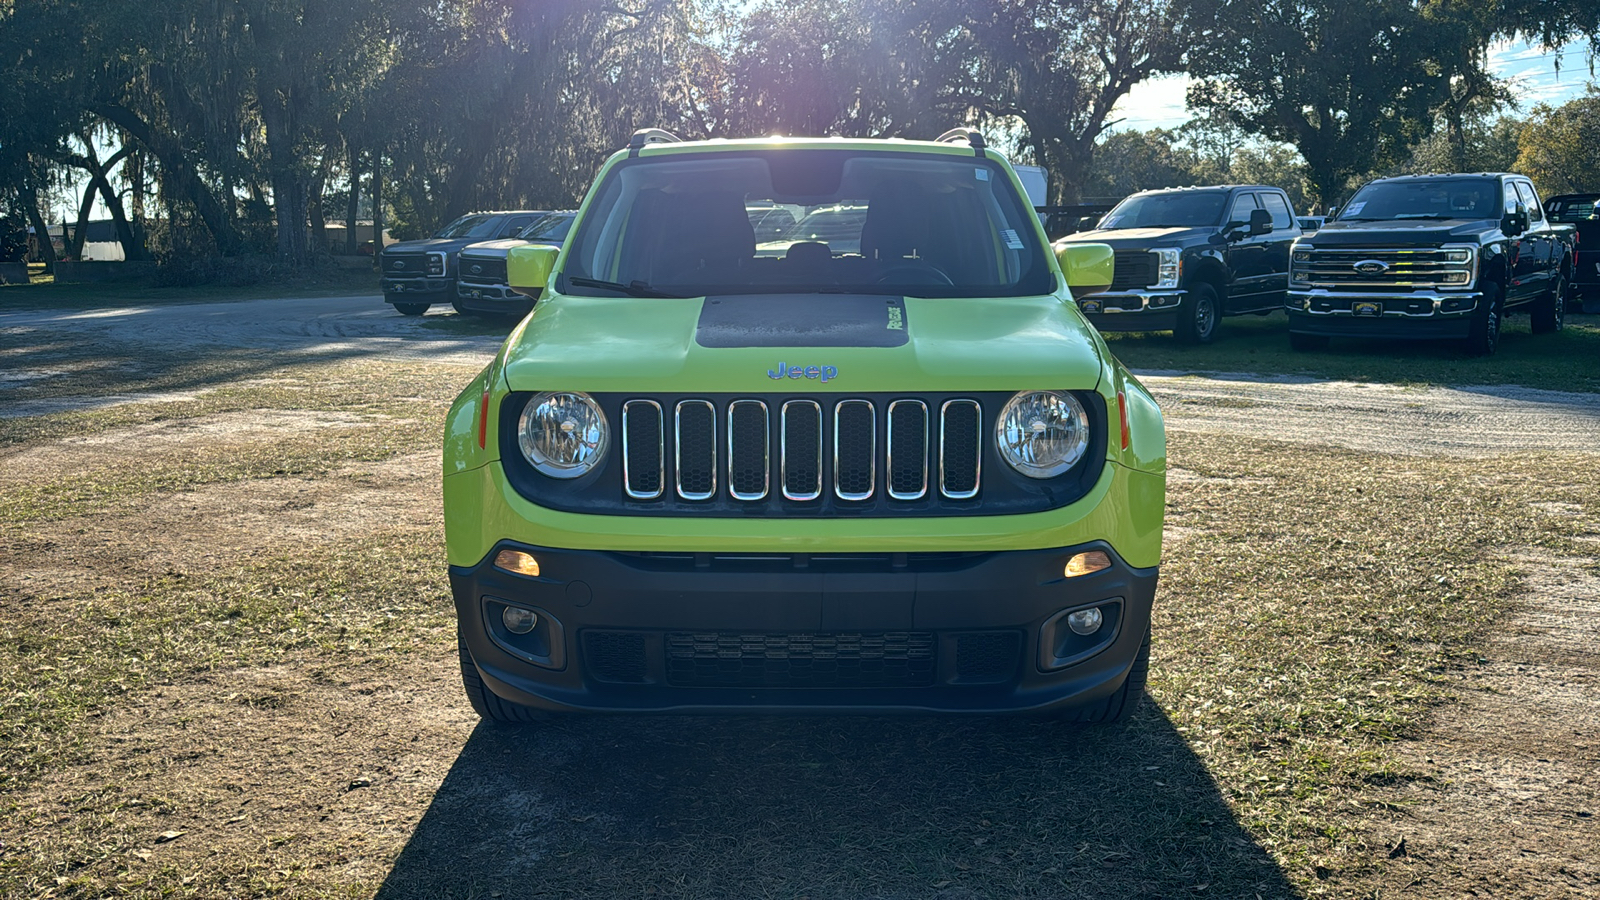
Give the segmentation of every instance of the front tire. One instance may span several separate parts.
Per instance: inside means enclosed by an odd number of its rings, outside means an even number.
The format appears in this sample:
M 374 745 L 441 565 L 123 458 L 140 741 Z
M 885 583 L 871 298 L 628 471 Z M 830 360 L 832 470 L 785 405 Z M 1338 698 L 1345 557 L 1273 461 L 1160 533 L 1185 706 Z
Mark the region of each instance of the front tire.
M 484 683 L 458 626 L 458 651 L 464 689 L 471 706 L 481 719 L 501 723 L 525 724 L 543 721 L 548 717 L 543 712 L 523 705 L 504 700 L 490 691 Z
M 1119 689 L 1108 698 L 1070 711 L 1062 715 L 1061 722 L 1094 725 L 1121 725 L 1130 720 L 1143 699 L 1147 686 L 1151 640 L 1148 629 L 1127 678 Z
M 1178 309 L 1178 318 L 1174 331 L 1175 338 L 1181 343 L 1190 345 L 1209 344 L 1214 340 L 1220 319 L 1220 303 L 1216 289 L 1207 282 L 1198 282 L 1187 291 Z
M 1483 300 L 1473 313 L 1465 346 L 1466 353 L 1473 356 L 1488 356 L 1494 353 L 1498 345 L 1503 317 L 1503 293 L 1499 284 L 1489 283 L 1485 288 Z
M 1559 332 L 1563 329 L 1567 289 L 1567 278 L 1565 268 L 1559 270 L 1548 295 L 1535 303 L 1531 311 L 1531 331 L 1535 334 L 1543 334 Z
M 427 312 L 431 304 L 426 303 L 396 302 L 393 305 L 397 312 L 405 316 L 422 316 Z

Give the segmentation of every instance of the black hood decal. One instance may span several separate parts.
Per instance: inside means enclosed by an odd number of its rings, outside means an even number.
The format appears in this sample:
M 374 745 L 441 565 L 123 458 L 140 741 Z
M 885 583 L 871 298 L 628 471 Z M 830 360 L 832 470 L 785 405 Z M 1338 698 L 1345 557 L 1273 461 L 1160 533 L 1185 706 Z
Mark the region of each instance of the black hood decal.
M 865 347 L 886 348 L 906 345 L 909 324 L 903 296 L 835 294 L 790 294 L 786 295 L 750 295 L 706 297 L 696 330 L 696 343 L 705 348 Z

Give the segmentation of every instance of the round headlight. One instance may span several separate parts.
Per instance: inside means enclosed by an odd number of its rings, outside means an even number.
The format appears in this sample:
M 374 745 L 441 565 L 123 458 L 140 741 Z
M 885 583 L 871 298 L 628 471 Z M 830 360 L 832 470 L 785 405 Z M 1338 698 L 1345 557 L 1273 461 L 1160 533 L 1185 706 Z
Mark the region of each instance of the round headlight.
M 550 477 L 565 479 L 577 478 L 592 470 L 603 458 L 609 442 L 609 428 L 601 408 L 586 394 L 569 392 L 540 393 L 529 401 L 521 414 L 518 427 L 518 440 L 521 451 L 536 470 Z
M 1089 441 L 1089 423 L 1087 413 L 1078 399 L 1069 393 L 1049 391 L 1019 393 L 1006 404 L 996 422 L 996 439 L 1003 458 L 1020 473 L 1038 479 L 1051 478 L 1067 472 L 1086 452 Z

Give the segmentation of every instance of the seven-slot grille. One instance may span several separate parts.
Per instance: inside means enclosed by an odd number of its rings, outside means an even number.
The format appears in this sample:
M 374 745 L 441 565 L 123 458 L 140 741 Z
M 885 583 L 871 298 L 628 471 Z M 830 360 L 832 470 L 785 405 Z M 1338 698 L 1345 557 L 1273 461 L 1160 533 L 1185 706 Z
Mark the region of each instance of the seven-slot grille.
M 1402 289 L 1444 287 L 1465 287 L 1469 282 L 1473 265 L 1471 261 L 1447 261 L 1445 254 L 1451 252 L 1460 254 L 1460 250 L 1431 249 L 1337 248 L 1303 248 L 1293 252 L 1293 285 L 1364 290 L 1375 288 Z
M 505 284 L 507 280 L 507 267 L 505 258 L 491 258 L 473 257 L 462 254 L 458 259 L 459 276 L 461 281 L 491 285 Z
M 948 500 L 976 498 L 981 486 L 982 407 L 976 399 L 949 399 L 934 410 L 922 399 L 906 398 L 879 403 L 863 398 L 843 398 L 825 404 L 811 399 L 791 399 L 778 404 L 759 399 L 736 399 L 721 405 L 705 399 L 684 399 L 668 407 L 652 399 L 631 399 L 623 402 L 621 426 L 624 492 L 632 500 L 656 500 L 669 494 L 686 501 L 708 501 L 724 490 L 734 501 L 768 501 L 775 492 L 790 502 L 820 501 L 825 491 L 846 504 L 871 501 L 878 495 L 880 464 L 890 500 L 926 501 L 934 490 Z
M 1158 274 L 1155 256 L 1150 251 L 1134 250 L 1116 250 L 1114 254 L 1113 281 L 1109 289 L 1113 291 L 1146 288 L 1156 283 Z

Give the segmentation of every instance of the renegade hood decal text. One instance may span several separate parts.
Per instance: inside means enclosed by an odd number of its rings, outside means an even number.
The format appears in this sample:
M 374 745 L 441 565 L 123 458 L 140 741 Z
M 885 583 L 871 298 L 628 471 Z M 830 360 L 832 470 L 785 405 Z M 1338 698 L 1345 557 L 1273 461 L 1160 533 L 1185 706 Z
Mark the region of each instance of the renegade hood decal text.
M 780 361 L 776 369 L 767 371 L 768 377 L 774 380 L 789 379 L 820 379 L 824 384 L 838 377 L 838 369 L 834 366 L 790 366 L 786 363 Z

